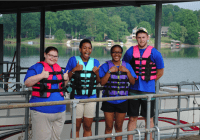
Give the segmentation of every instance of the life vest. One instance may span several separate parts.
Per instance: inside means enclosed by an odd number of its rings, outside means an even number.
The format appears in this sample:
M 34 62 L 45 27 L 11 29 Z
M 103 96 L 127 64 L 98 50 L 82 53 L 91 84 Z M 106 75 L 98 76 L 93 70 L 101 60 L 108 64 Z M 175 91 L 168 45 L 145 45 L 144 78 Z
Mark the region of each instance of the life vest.
M 117 72 L 111 72 L 111 74 L 108 80 L 108 81 L 104 87 L 104 89 L 103 93 L 108 96 L 111 95 L 111 96 L 114 95 L 128 95 L 129 85 L 129 80 L 126 72 L 123 72 L 119 71 Z M 109 67 L 109 69 L 114 66 L 115 66 L 111 60 L 109 61 L 105 61 L 108 63 Z M 121 62 L 120 66 L 121 65 L 125 67 L 126 67 L 126 65 L 125 61 L 121 61 Z
M 147 47 L 142 56 L 140 56 L 140 53 L 138 45 L 137 45 L 133 47 L 133 57 L 131 61 L 130 62 L 131 65 L 135 72 L 137 76 L 137 77 L 136 81 L 138 78 L 138 76 L 141 76 L 142 79 L 146 81 L 147 81 L 151 80 L 156 79 L 157 75 L 156 77 L 157 70 L 156 72 L 156 67 L 155 63 L 152 62 L 150 58 L 151 52 L 153 47 L 151 46 L 147 46 Z
M 83 65 L 83 70 L 79 71 L 75 71 L 75 72 L 72 76 L 70 86 L 67 90 L 71 93 L 70 96 L 71 99 L 75 98 L 74 97 L 74 95 L 89 95 L 87 96 L 95 95 L 96 93 L 96 74 L 92 71 L 94 67 L 94 58 L 89 58 L 86 67 L 80 56 L 75 56 L 77 63 L 79 62 L 80 65 Z
M 43 97 L 44 97 L 48 98 L 51 94 L 53 92 L 60 92 L 61 96 L 64 96 L 65 94 L 64 80 L 63 76 L 62 69 L 57 63 L 53 65 L 53 71 L 52 69 L 48 64 L 43 61 L 37 63 L 41 63 L 44 67 L 44 70 L 47 71 L 49 71 L 49 77 L 47 79 L 43 79 L 41 80 L 32 87 L 33 91 L 32 92 L 32 96 Z M 51 85 L 56 83 L 59 84 L 59 89 L 51 89 Z M 55 76 L 56 74 L 57 80 L 52 80 L 54 74 Z

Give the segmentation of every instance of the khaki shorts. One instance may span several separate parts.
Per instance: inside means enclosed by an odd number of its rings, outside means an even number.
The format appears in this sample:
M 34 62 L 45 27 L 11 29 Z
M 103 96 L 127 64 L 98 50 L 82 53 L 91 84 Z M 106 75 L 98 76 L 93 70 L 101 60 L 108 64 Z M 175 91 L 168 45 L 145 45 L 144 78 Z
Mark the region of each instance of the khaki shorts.
M 33 136 L 31 140 L 60 140 L 60 136 L 64 126 L 65 118 L 65 112 L 57 113 L 43 113 L 33 110 L 29 111 L 31 112 L 32 122 L 32 126 Z
M 87 118 L 94 118 L 95 116 L 96 106 L 96 102 L 90 102 L 88 103 L 78 103 L 76 109 L 76 118 L 83 118 L 83 116 Z M 70 111 L 72 116 L 72 108 L 70 105 Z

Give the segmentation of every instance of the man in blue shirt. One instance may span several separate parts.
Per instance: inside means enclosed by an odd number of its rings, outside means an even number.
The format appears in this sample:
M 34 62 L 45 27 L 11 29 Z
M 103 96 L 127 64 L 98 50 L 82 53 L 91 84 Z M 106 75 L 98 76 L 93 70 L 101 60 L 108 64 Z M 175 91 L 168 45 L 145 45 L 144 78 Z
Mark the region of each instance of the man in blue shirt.
M 69 79 L 73 79 L 74 83 L 70 83 L 73 87 L 69 87 L 67 91 L 71 93 L 70 96 L 72 98 L 79 99 L 83 99 L 96 98 L 96 90 L 94 87 L 97 85 L 93 85 L 94 83 L 98 84 L 100 81 L 99 74 L 99 70 L 100 64 L 98 60 L 90 57 L 90 55 L 92 52 L 92 46 L 91 41 L 87 39 L 83 39 L 80 43 L 79 48 L 79 50 L 81 54 L 80 56 L 72 56 L 69 60 L 65 69 L 65 72 L 69 71 Z M 82 121 L 83 121 L 83 137 L 92 136 L 92 131 L 91 127 L 92 125 L 93 119 L 95 116 L 96 106 L 96 102 L 90 102 L 86 103 L 78 103 L 76 109 L 76 135 L 77 139 L 79 137 L 79 133 Z M 83 83 L 84 80 L 76 80 L 82 78 L 91 78 L 92 76 L 89 72 L 93 71 L 95 73 L 96 77 L 97 78 L 93 81 L 90 79 L 91 80 L 85 80 L 87 81 L 85 85 Z M 89 89 L 86 90 L 84 89 L 79 90 L 81 86 L 84 87 L 91 87 L 92 91 L 91 95 L 89 95 Z M 84 70 L 84 71 L 88 71 L 88 73 L 82 73 L 76 76 L 76 72 L 80 72 Z M 75 90 L 74 92 L 70 92 L 70 90 Z M 72 112 L 72 108 L 70 108 L 71 114 Z M 80 84 L 75 83 L 75 81 L 80 83 Z M 91 83 L 89 85 L 88 81 Z M 76 77 L 77 79 L 74 79 Z
M 138 43 L 138 45 L 130 47 L 125 54 L 123 58 L 123 60 L 129 63 L 133 68 L 137 76 L 137 78 L 134 85 L 131 85 L 129 94 L 132 95 L 152 94 L 155 93 L 155 81 L 159 79 L 163 74 L 164 72 L 164 62 L 161 53 L 151 46 L 147 45 L 149 38 L 147 30 L 141 27 L 137 30 L 136 35 L 136 39 Z M 134 100 L 129 100 L 129 104 L 128 113 L 127 113 L 129 117 L 128 127 L 128 131 L 132 131 L 137 127 L 137 123 L 138 117 L 140 115 L 146 118 L 147 114 L 147 100 L 145 99 L 132 99 Z M 151 100 L 150 122 L 150 128 L 154 127 L 153 117 L 154 115 L 154 109 L 155 99 Z M 127 140 L 131 140 L 133 139 L 133 135 L 129 135 Z M 141 105 L 141 113 L 139 114 L 139 109 Z M 151 133 L 150 139 L 152 140 L 152 135 Z

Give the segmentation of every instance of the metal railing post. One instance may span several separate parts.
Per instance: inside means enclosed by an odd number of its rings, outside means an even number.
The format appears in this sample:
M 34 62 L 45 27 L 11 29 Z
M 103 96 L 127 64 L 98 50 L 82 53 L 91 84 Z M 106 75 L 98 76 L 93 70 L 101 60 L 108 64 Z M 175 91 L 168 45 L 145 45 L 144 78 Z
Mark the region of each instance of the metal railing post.
M 140 130 L 136 128 L 135 130 L 138 132 L 139 136 L 139 138 L 137 139 L 141 140 L 141 134 Z
M 156 128 L 157 132 L 157 140 L 160 140 L 160 131 L 158 127 L 156 126 L 153 127 Z M 154 134 L 154 138 L 155 140 L 155 136 Z M 156 131 L 155 130 L 155 132 L 156 132 Z
M 24 140 L 28 140 L 28 136 L 29 124 L 29 109 L 27 106 L 25 109 L 25 136 Z M 25 96 L 26 100 L 24 101 L 27 103 L 29 103 L 29 96 L 30 92 L 28 92 Z
M 181 96 L 178 96 L 178 100 L 177 109 L 177 125 L 180 125 L 180 112 L 181 100 Z M 179 137 L 180 132 L 180 128 L 177 128 L 176 138 L 178 139 Z M 181 92 L 181 86 L 179 83 L 178 88 L 178 92 Z
M 75 139 L 76 137 L 76 111 L 77 103 L 79 103 L 79 100 L 76 99 L 72 101 L 72 138 Z
M 95 135 L 98 135 L 99 119 L 99 102 L 97 102 L 96 107 L 96 115 L 95 128 Z M 98 99 L 100 95 L 100 90 L 98 86 L 97 88 L 96 91 L 97 95 L 96 93 L 97 97 Z
M 146 124 L 146 128 L 149 129 L 150 129 L 150 115 L 151 105 L 151 101 L 152 95 L 150 94 L 151 95 L 146 95 L 148 96 L 147 101 L 147 111 Z M 146 135 L 146 139 L 149 140 L 150 140 L 150 131 L 148 131 Z

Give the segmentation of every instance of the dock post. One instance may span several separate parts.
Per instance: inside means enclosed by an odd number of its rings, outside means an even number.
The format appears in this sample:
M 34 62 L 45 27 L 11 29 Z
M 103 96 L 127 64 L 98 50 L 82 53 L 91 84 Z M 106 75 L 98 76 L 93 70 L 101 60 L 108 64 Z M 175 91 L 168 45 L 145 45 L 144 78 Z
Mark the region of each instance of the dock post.
M 178 100 L 177 109 L 177 125 L 180 125 L 180 112 L 181 100 L 181 96 L 178 96 Z M 176 136 L 177 140 L 180 136 L 179 137 L 180 133 L 180 128 L 177 128 L 177 132 Z M 178 88 L 178 92 L 181 92 L 181 86 L 179 83 Z
M 21 11 L 18 11 L 17 14 L 17 24 L 16 39 L 16 43 L 17 41 L 16 48 L 16 70 L 17 74 L 16 75 L 16 82 L 20 82 L 20 68 L 21 70 L 20 65 L 20 52 L 21 38 Z M 20 91 L 20 86 L 18 83 L 16 86 L 17 91 Z
M 95 128 L 95 135 L 98 135 L 98 131 L 99 121 L 99 102 L 97 102 L 96 107 L 96 115 Z M 98 86 L 97 88 L 96 91 L 97 95 L 96 93 L 97 97 L 98 99 L 100 95 L 100 90 Z
M 3 24 L 0 24 L 0 51 L 1 49 L 0 54 L 0 82 L 3 82 L 3 73 L 2 75 L 3 71 Z M 0 84 L 0 88 L 3 88 L 3 84 Z
M 77 103 L 79 103 L 79 100 L 75 99 L 76 100 L 73 100 L 71 104 L 72 104 L 72 138 L 75 139 L 76 137 L 76 111 Z
M 161 45 L 161 30 L 162 14 L 162 1 L 157 1 L 156 4 L 156 8 L 155 15 L 156 13 L 155 22 L 155 42 L 154 47 L 159 51 L 160 51 Z M 157 126 L 158 126 L 158 122 L 159 110 L 159 99 L 161 98 L 156 98 L 155 101 L 155 112 L 154 125 Z M 159 80 L 157 80 L 156 83 L 156 94 L 159 94 Z M 156 132 L 154 132 L 154 140 L 158 139 L 157 138 L 158 133 Z
M 40 61 L 43 61 L 44 59 L 44 55 L 45 41 L 45 8 L 43 7 L 41 7 L 41 11 L 40 26 Z
M 149 129 L 150 129 L 150 115 L 151 105 L 151 101 L 152 95 L 148 95 L 147 93 L 148 98 L 147 99 L 147 111 L 146 124 L 146 128 Z M 146 135 L 146 139 L 149 140 L 150 140 L 150 133 L 152 132 L 148 131 Z
M 25 110 L 25 140 L 28 140 L 28 136 L 29 126 L 29 107 L 26 107 Z M 29 99 L 30 91 L 25 95 L 26 101 L 26 103 L 29 103 Z

